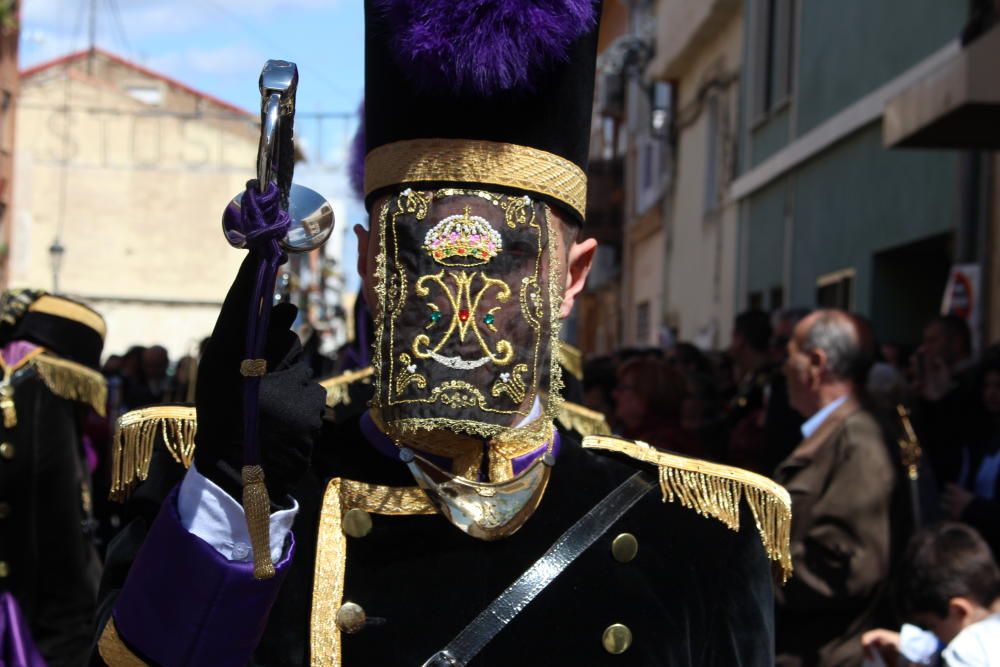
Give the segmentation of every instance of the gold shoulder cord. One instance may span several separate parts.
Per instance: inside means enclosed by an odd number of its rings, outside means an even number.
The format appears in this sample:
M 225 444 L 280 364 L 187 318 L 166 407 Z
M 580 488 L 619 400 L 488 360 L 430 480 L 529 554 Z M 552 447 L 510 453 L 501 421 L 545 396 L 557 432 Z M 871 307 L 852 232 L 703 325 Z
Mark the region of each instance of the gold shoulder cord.
M 131 411 L 118 418 L 112 442 L 112 475 L 110 496 L 113 500 L 125 501 L 135 484 L 147 478 L 156 436 L 160 434 L 167 449 L 176 462 L 188 468 L 193 460 L 197 425 L 195 406 L 181 406 L 161 405 Z
M 343 528 L 343 514 L 349 510 L 360 509 L 372 514 L 398 516 L 435 514 L 436 510 L 422 490 L 417 487 L 387 487 L 338 478 L 334 478 L 328 484 L 324 495 L 319 525 L 312 604 L 310 635 L 311 664 L 315 667 L 340 667 L 342 658 L 341 631 L 336 622 L 337 613 L 343 603 L 347 553 L 347 540 Z
M 584 448 L 616 452 L 657 466 L 664 503 L 677 501 L 702 515 L 716 518 L 733 531 L 740 527 L 740 499 L 745 498 L 751 510 L 765 550 L 771 560 L 781 564 L 784 582 L 792 575 L 792 565 L 790 552 L 791 502 L 788 492 L 778 484 L 758 474 L 724 465 L 684 457 L 660 451 L 641 441 L 632 441 L 606 436 L 587 436 L 583 443 Z
M 346 372 L 324 380 L 319 383 L 326 391 L 326 405 L 329 407 L 334 407 L 341 404 L 346 405 L 350 404 L 351 400 L 350 393 L 350 385 L 356 382 L 369 378 L 374 374 L 374 370 L 371 365 L 361 369 Z

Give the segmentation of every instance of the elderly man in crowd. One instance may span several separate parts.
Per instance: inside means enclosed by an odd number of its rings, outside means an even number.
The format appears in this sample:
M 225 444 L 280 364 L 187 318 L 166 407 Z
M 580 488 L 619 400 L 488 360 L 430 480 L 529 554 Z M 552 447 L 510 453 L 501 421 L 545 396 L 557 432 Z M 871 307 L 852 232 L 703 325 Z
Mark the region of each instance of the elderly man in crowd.
M 890 502 L 895 474 L 877 421 L 859 404 L 854 380 L 865 357 L 857 324 L 846 312 L 824 309 L 807 316 L 796 327 L 789 343 L 785 369 L 791 405 L 808 420 L 802 426 L 803 440 L 777 469 L 776 480 L 788 489 L 793 503 L 792 552 L 795 576 L 777 594 L 777 666 L 782 667 L 857 667 L 862 662 L 860 635 L 870 627 L 882 584 L 890 572 Z

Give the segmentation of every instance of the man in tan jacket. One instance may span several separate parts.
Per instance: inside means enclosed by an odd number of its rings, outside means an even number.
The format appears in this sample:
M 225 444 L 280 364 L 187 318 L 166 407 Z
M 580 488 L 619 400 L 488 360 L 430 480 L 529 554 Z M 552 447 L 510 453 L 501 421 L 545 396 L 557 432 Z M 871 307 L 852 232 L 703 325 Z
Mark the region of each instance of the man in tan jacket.
M 881 589 L 890 572 L 890 504 L 895 475 L 878 423 L 858 402 L 854 380 L 865 356 L 858 326 L 851 316 L 841 311 L 823 309 L 800 321 L 788 346 L 789 356 L 785 366 L 791 405 L 808 420 L 802 425 L 803 441 L 778 468 L 775 479 L 787 488 L 792 498 L 793 514 L 791 545 L 795 576 L 777 594 L 776 638 L 778 667 L 858 667 L 862 659 L 860 635 L 869 629 Z

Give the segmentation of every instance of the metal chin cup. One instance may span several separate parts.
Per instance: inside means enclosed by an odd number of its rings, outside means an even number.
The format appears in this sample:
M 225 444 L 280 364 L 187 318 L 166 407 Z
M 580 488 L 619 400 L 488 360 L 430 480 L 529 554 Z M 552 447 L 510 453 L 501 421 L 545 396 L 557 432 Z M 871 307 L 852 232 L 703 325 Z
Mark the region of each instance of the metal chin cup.
M 475 538 L 490 541 L 504 538 L 516 532 L 534 512 L 540 503 L 549 479 L 554 459 L 548 452 L 519 475 L 509 480 L 497 483 L 485 483 L 473 481 L 448 473 L 408 448 L 402 448 L 399 459 L 406 464 L 418 485 L 444 517 L 455 526 Z
M 292 222 L 288 232 L 280 242 L 283 249 L 291 253 L 308 252 L 321 246 L 329 237 L 335 225 L 332 205 L 320 194 L 309 188 L 293 183 L 291 177 L 294 170 L 294 153 L 291 149 L 298 75 L 296 64 L 281 60 L 268 60 L 261 72 L 259 83 L 261 98 L 261 131 L 257 159 L 257 179 L 259 191 L 264 192 L 268 183 L 274 181 L 282 191 L 282 202 L 286 204 Z M 242 228 L 240 209 L 243 192 L 230 201 L 223 214 L 223 230 L 228 242 L 235 248 L 246 248 L 245 232 Z

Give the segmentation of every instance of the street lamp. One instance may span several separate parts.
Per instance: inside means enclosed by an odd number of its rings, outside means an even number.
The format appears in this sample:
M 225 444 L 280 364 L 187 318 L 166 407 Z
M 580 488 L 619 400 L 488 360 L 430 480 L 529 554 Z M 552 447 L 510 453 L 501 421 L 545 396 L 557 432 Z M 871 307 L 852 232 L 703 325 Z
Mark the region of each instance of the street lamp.
M 65 253 L 65 248 L 61 243 L 58 237 L 56 237 L 48 250 L 50 257 L 52 271 L 53 293 L 59 293 L 58 279 L 64 253 Z

